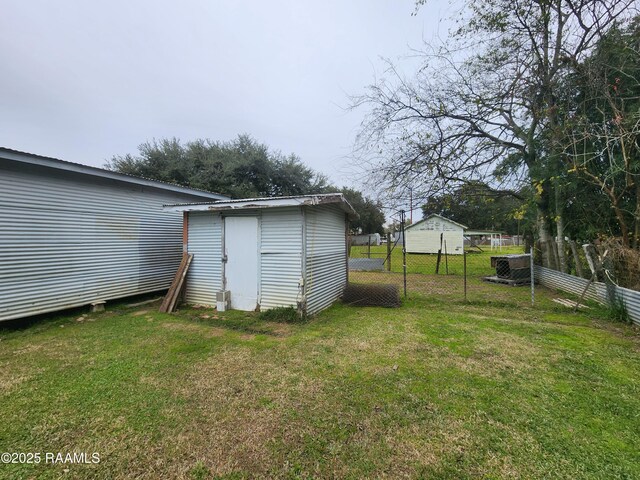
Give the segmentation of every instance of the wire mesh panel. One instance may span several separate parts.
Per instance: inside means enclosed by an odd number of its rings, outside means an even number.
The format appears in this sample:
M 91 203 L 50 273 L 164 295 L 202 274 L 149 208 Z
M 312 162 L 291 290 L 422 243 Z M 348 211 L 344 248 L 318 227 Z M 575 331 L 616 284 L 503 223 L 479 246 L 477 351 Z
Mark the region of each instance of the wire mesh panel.
M 346 288 L 343 295 L 343 302 L 352 305 L 369 306 L 397 307 L 401 305 L 400 292 L 399 286 L 395 284 L 375 283 L 349 283 Z

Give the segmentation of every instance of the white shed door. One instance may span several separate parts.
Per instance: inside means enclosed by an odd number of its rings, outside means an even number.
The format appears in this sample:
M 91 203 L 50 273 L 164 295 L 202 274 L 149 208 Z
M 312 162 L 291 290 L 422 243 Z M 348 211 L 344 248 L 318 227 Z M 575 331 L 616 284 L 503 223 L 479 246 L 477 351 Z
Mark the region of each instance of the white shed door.
M 256 217 L 225 217 L 225 248 L 227 259 L 225 270 L 226 284 L 226 289 L 230 291 L 231 308 L 237 310 L 252 311 L 256 309 L 258 296 L 258 221 Z

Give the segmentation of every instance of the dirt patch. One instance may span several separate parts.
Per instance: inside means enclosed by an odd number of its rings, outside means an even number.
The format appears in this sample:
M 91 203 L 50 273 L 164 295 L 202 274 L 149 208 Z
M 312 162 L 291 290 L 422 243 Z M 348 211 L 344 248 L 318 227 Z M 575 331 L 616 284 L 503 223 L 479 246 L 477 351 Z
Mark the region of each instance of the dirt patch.
M 140 316 L 145 315 L 149 313 L 149 310 L 147 309 L 143 309 L 145 310 L 140 310 L 133 313 L 132 315 L 135 316 Z
M 265 326 L 273 335 L 281 337 L 289 336 L 292 331 L 292 326 L 288 324 L 283 323 L 271 322 L 265 322 Z
M 220 337 L 224 335 L 228 331 L 224 329 L 217 327 L 212 327 L 214 328 L 209 327 L 206 331 L 205 335 L 207 338 L 216 337 Z
M 206 332 L 206 327 L 201 325 L 186 323 L 172 323 L 166 322 L 161 324 L 162 327 L 171 330 L 175 331 L 194 332 Z

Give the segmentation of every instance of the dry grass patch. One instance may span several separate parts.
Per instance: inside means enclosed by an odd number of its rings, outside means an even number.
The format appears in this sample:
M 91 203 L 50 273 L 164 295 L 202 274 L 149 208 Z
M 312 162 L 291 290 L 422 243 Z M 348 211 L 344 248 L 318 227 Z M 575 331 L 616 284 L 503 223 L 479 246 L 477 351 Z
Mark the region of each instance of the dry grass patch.
M 9 373 L 5 371 L 0 377 L 0 392 L 3 396 L 9 394 L 12 389 L 14 389 L 34 376 L 32 375 L 22 375 L 13 373 Z
M 204 338 L 209 338 L 220 337 L 226 334 L 227 330 L 223 328 L 204 324 L 191 323 L 171 322 L 165 322 L 160 325 L 166 329 L 181 332 L 199 334 L 203 335 Z
M 457 326 L 458 332 L 465 332 L 465 336 L 469 339 L 458 349 L 459 335 L 441 339 L 445 349 L 439 352 L 438 356 L 443 364 L 454 367 L 464 372 L 485 376 L 502 375 L 507 373 L 520 375 L 538 368 L 541 363 L 546 364 L 550 358 L 550 354 L 532 340 L 523 336 L 496 330 L 489 332 L 470 323 L 462 323 Z
M 360 309 L 338 305 L 305 323 L 287 324 L 263 320 L 256 314 L 228 312 L 213 315 L 208 311 L 186 307 L 173 316 L 131 309 L 97 315 L 95 323 L 77 323 L 74 318 L 30 331 L 3 333 L 0 356 L 5 373 L 1 385 L 0 451 L 34 448 L 44 451 L 100 451 L 102 460 L 98 467 L 72 466 L 67 473 L 63 467 L 0 465 L 0 478 L 171 478 L 186 479 L 225 476 L 232 478 L 632 478 L 640 476 L 640 460 L 636 448 L 640 354 L 630 328 L 618 332 L 601 328 L 584 313 L 566 317 L 566 325 L 557 323 L 563 313 L 547 307 L 514 309 L 512 304 L 471 304 L 412 295 L 400 309 Z M 573 328 L 592 321 L 594 328 Z M 529 299 L 523 291 L 522 306 Z
M 202 462 L 214 475 L 224 475 L 239 471 L 251 472 L 252 476 L 265 474 L 274 467 L 274 454 L 272 447 L 276 440 L 281 439 L 287 428 L 287 412 L 309 402 L 317 401 L 318 385 L 291 367 L 292 363 L 287 361 L 277 350 L 271 354 L 257 356 L 248 349 L 240 346 L 223 350 L 217 356 L 194 365 L 177 386 L 177 393 L 193 406 L 192 417 L 180 438 L 175 441 L 175 449 L 182 450 L 181 445 L 191 453 L 185 460 L 185 468 L 195 460 Z

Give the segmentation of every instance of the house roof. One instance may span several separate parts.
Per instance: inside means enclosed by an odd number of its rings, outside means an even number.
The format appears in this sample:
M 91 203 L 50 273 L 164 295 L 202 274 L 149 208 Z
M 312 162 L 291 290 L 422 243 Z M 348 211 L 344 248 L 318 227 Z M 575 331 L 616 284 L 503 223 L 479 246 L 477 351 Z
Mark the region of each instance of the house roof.
M 337 205 L 348 214 L 350 219 L 357 219 L 358 215 L 350 204 L 341 193 L 324 194 L 274 197 L 253 198 L 199 203 L 192 203 L 168 205 L 164 205 L 164 210 L 173 212 L 208 211 L 217 212 L 235 210 L 258 209 L 298 206 L 311 206 L 333 204 Z
M 460 227 L 465 231 L 468 227 L 464 225 L 447 218 L 442 216 L 438 214 L 430 214 L 425 218 L 411 225 L 406 227 L 405 230 L 411 229 L 412 228 L 434 217 L 436 217 Z
M 57 169 L 58 170 L 83 174 L 97 177 L 166 190 L 189 195 L 195 195 L 216 200 L 227 200 L 229 197 L 220 194 L 183 186 L 177 184 L 150 179 L 112 171 L 101 168 L 70 162 L 50 157 L 43 156 L 2 147 L 0 147 L 0 159 L 8 160 L 25 164 L 34 165 Z
M 482 236 L 487 235 L 504 234 L 504 232 L 502 231 L 488 230 L 468 230 L 464 233 L 468 236 Z

